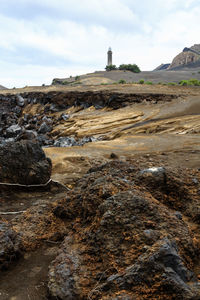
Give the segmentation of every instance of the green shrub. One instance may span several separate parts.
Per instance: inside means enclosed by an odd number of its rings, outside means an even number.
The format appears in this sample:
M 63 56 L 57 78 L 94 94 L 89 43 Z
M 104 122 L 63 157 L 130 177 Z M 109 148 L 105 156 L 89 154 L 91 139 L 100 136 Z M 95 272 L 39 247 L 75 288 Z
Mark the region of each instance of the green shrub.
M 107 70 L 105 71 L 117 70 L 117 69 L 116 65 L 107 65 L 105 69 Z
M 136 73 L 137 73 L 141 72 L 140 68 L 135 64 L 122 64 L 119 66 L 119 70 L 125 70 L 130 71 Z
M 154 84 L 150 81 L 146 81 L 145 84 L 150 85 Z
M 179 85 L 184 86 L 200 86 L 200 81 L 196 79 L 192 79 L 188 80 L 181 80 L 179 83 Z
M 189 80 L 189 84 L 190 83 L 195 86 L 200 86 L 200 81 L 196 79 L 192 78 Z
M 163 82 L 159 82 L 156 84 L 160 85 L 163 85 Z
M 138 83 L 140 84 L 144 84 L 145 82 L 144 78 L 143 80 L 142 78 L 141 81 L 140 79 Z
M 179 83 L 179 85 L 183 86 L 187 86 L 188 84 L 188 80 L 181 80 Z
M 123 79 L 121 79 L 117 82 L 120 84 L 126 84 L 126 81 Z
M 66 80 L 65 80 L 60 83 L 63 85 L 67 85 L 71 83 Z
M 80 80 L 80 76 L 75 76 L 75 81 L 76 81 Z

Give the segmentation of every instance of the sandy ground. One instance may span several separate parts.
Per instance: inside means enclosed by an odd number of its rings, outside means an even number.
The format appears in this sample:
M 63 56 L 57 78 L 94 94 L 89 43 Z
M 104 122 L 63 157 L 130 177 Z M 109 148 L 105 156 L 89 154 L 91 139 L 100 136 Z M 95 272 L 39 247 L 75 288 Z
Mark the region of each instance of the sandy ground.
M 130 106 L 116 110 L 111 111 L 107 109 L 97 110 L 92 108 L 72 114 L 71 119 L 55 128 L 55 131 L 60 131 L 60 136 L 66 136 L 73 135 L 81 138 L 85 136 L 103 137 L 104 140 L 86 144 L 82 147 L 60 148 L 45 148 L 45 153 L 53 160 L 53 178 L 67 184 L 72 184 L 74 180 L 78 178 L 90 168 L 92 164 L 109 160 L 111 153 L 115 153 L 121 160 L 127 160 L 136 156 L 151 155 L 157 156 L 161 155 L 162 161 L 173 167 L 183 164 L 188 167 L 200 167 L 200 96 L 188 96 L 175 99 L 171 103 L 154 104 L 134 104 Z M 157 163 L 159 165 L 159 158 Z

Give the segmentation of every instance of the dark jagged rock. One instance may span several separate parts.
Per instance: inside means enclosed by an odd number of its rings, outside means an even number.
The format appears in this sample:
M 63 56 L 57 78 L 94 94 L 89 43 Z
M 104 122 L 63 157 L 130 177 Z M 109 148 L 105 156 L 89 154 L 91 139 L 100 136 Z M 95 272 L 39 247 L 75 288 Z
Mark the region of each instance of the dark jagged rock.
M 35 140 L 35 141 L 37 140 L 37 136 L 38 136 L 36 131 L 30 130 L 25 130 L 19 134 L 16 139 L 16 141 L 25 140 L 33 140 L 31 141 Z
M 58 138 L 54 143 L 54 146 L 57 147 L 66 147 L 79 146 L 83 146 L 84 144 L 92 142 L 97 140 L 96 138 L 92 137 L 85 137 L 81 139 L 77 140 L 73 137 L 62 137 Z
M 15 260 L 20 254 L 20 236 L 6 223 L 1 220 L 0 221 L 0 270 L 5 270 L 13 260 Z
M 25 103 L 25 101 L 23 97 L 19 95 L 17 95 L 17 105 L 21 107 L 23 107 Z
M 51 125 L 50 127 L 46 122 L 43 122 L 40 127 L 38 131 L 38 133 L 43 134 L 45 134 L 51 131 L 52 129 Z
M 51 168 L 52 168 L 50 159 L 46 158 L 45 154 L 37 142 L 32 141 L 28 141 L 22 140 L 23 141 L 13 143 L 13 142 L 4 144 L 0 146 L 0 181 L 2 182 L 15 183 L 27 185 L 38 184 L 43 184 L 47 182 L 50 178 L 51 174 Z
M 109 277 L 104 285 L 99 287 L 100 290 L 104 290 L 109 289 L 113 291 L 124 289 L 130 291 L 135 291 L 135 297 L 137 294 L 137 288 L 141 293 L 145 288 L 149 289 L 159 284 L 156 288 L 160 290 L 160 298 L 163 295 L 163 299 L 167 299 L 163 294 L 167 287 L 168 289 L 168 299 L 192 299 L 197 299 L 200 294 L 200 286 L 193 284 L 188 284 L 191 282 L 196 280 L 194 274 L 185 267 L 178 253 L 176 243 L 166 238 L 155 243 L 154 248 L 149 250 L 144 254 L 140 256 L 134 265 L 129 267 L 121 274 L 116 274 Z
M 170 174 L 169 170 L 161 167 L 157 168 L 139 170 L 135 167 L 126 163 L 115 160 L 93 168 L 79 181 L 74 189 L 67 194 L 67 198 L 59 202 L 53 209 L 55 216 L 65 221 L 69 232 L 57 257 L 51 264 L 49 274 L 49 291 L 53 299 L 99 299 L 145 299 L 200 299 L 200 287 L 195 273 L 191 271 L 194 267 L 196 259 L 199 255 L 199 246 L 195 243 L 186 223 L 169 208 L 160 202 L 165 200 L 166 186 L 171 187 L 172 181 L 178 186 L 179 181 L 174 174 Z
M 22 129 L 19 125 L 15 124 L 17 125 L 12 125 L 8 128 L 7 128 L 6 132 L 6 136 L 7 138 L 11 137 L 15 137 L 22 132 Z
M 56 259 L 52 264 L 49 270 L 49 282 L 48 287 L 51 292 L 51 298 L 58 299 L 79 299 L 80 292 L 79 294 L 76 287 L 76 274 L 80 268 L 80 263 L 78 255 L 76 250 L 73 250 L 69 247 L 68 242 L 69 239 L 66 238 L 65 242 L 62 249 Z

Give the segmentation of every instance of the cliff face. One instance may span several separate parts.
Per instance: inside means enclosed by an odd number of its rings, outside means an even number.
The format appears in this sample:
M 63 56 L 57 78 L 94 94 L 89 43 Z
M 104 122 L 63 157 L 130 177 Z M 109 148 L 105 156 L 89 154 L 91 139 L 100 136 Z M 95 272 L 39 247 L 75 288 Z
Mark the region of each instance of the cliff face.
M 195 45 L 189 48 L 184 48 L 182 52 L 177 55 L 173 60 L 168 69 L 172 69 L 183 66 L 184 67 L 191 64 L 195 63 L 200 60 L 200 44 L 195 44 Z

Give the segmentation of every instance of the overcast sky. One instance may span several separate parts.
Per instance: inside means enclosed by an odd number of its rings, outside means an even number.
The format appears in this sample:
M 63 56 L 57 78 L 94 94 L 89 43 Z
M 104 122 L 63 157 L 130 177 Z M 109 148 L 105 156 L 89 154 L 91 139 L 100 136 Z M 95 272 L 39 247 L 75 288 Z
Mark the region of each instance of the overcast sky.
M 104 69 L 106 64 L 107 47 L 111 46 L 113 51 L 113 63 L 117 65 L 124 63 L 135 63 L 143 70 L 151 70 L 163 63 L 171 62 L 172 58 L 184 48 L 200 42 L 199 32 L 200 28 L 200 0 L 80 0 L 0 0 L 0 84 L 9 87 L 23 87 L 27 85 L 33 85 L 50 84 L 54 77 L 63 78 L 72 75 L 78 75 Z

